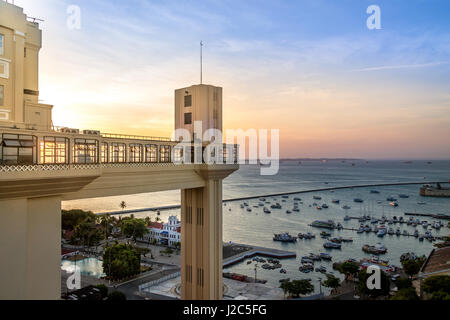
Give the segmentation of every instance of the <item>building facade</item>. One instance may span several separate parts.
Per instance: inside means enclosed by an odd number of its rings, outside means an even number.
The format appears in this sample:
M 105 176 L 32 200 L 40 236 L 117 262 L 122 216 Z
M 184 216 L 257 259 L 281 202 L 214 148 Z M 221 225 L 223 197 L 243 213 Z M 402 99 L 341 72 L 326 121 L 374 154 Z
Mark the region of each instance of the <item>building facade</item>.
M 151 242 L 155 241 L 159 244 L 168 246 L 173 247 L 177 246 L 177 244 L 181 243 L 181 221 L 175 216 L 170 216 L 167 223 L 152 222 L 148 229 L 148 233 L 142 238 L 146 242 Z

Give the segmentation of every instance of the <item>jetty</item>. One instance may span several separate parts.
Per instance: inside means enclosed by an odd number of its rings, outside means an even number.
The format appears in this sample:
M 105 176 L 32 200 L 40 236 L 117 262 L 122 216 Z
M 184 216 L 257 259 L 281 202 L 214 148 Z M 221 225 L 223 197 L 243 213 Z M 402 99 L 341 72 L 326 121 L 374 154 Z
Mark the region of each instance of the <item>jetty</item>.
M 448 183 L 446 182 L 423 182 L 401 182 L 391 183 L 373 184 L 357 185 L 343 186 L 331 187 L 315 189 L 295 191 L 262 195 L 257 195 L 245 197 L 233 198 L 223 200 L 223 203 L 228 203 L 232 202 L 249 200 L 261 198 L 279 197 L 289 195 L 295 195 L 311 193 L 316 192 L 322 192 L 335 190 L 350 189 L 362 188 L 391 186 L 412 185 L 436 184 L 439 183 Z M 99 215 L 119 215 L 136 213 L 153 211 L 153 212 L 179 209 L 182 207 L 179 205 L 168 205 L 162 206 L 149 208 L 145 208 L 125 210 L 106 212 L 101 212 L 95 214 Z
M 405 212 L 405 215 L 408 216 L 415 216 L 430 217 L 435 219 L 450 220 L 450 215 L 443 214 L 425 213 L 411 213 Z
M 279 259 L 283 259 L 296 258 L 297 256 L 296 252 L 293 252 L 275 249 L 248 245 L 232 243 L 233 244 L 224 244 L 224 250 L 228 246 L 241 249 L 241 252 L 237 254 L 227 258 L 224 257 L 223 266 L 225 268 L 243 261 L 256 256 Z

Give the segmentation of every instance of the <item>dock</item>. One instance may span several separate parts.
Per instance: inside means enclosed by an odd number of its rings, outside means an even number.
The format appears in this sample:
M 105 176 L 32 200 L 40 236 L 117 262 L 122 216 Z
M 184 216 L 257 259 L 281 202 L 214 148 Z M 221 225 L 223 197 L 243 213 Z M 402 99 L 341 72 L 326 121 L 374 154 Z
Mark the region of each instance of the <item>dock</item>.
M 224 244 L 224 246 L 233 246 L 237 248 L 242 248 L 243 250 L 242 252 L 225 259 L 224 259 L 223 263 L 223 267 L 225 268 L 230 266 L 241 262 L 247 259 L 252 258 L 256 256 L 279 259 L 281 260 L 283 259 L 296 258 L 297 256 L 296 252 L 287 251 L 269 248 L 247 245 L 234 243 L 232 244 Z
M 450 220 L 450 215 L 442 214 L 424 213 L 409 213 L 405 212 L 405 215 L 408 216 L 418 216 L 434 218 L 435 219 Z

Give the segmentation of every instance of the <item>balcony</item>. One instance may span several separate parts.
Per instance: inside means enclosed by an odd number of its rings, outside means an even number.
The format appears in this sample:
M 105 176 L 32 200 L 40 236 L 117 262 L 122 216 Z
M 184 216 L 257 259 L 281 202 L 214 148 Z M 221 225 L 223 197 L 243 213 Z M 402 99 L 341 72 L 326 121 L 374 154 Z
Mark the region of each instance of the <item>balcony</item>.
M 179 147 L 179 141 L 173 141 L 169 138 L 118 134 L 102 133 L 98 131 L 88 130 L 80 131 L 76 129 L 55 127 L 50 131 L 40 131 L 28 129 L 0 128 L 0 172 L 4 173 L 13 172 L 38 172 L 96 170 L 108 168 L 133 168 L 172 166 L 186 163 L 190 164 L 194 162 L 194 151 L 202 161 L 195 164 L 206 164 L 203 158 L 204 146 L 196 149 L 192 146 Z M 213 164 L 238 164 L 238 145 L 224 145 L 218 148 L 219 154 L 217 158 L 212 154 Z M 191 162 L 183 161 L 190 152 Z

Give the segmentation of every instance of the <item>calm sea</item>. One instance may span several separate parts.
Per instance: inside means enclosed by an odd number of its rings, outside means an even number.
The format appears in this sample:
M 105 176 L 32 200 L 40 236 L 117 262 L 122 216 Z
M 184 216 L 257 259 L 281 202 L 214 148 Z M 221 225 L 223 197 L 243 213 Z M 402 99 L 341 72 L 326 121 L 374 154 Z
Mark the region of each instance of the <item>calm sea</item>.
M 297 252 L 297 259 L 282 260 L 283 267 L 287 269 L 287 274 L 281 274 L 277 271 L 271 271 L 258 268 L 256 277 L 265 279 L 277 287 L 280 278 L 289 278 L 293 279 L 310 278 L 316 283 L 316 293 L 319 289 L 317 279 L 326 277 L 318 273 L 304 274 L 298 271 L 299 259 L 311 252 L 315 253 L 326 252 L 323 246 L 324 240 L 319 237 L 320 230 L 307 226 L 316 219 L 332 219 L 336 222 L 341 222 L 344 226 L 357 228 L 360 224 L 355 220 L 343 222 L 344 215 L 360 216 L 365 213 L 382 218 L 383 213 L 386 217 L 401 216 L 406 212 L 435 213 L 450 214 L 450 198 L 424 198 L 419 195 L 420 184 L 370 188 L 359 188 L 300 194 L 304 204 L 300 206 L 300 213 L 287 214 L 285 210 L 293 210 L 293 195 L 283 203 L 281 197 L 266 199 L 272 202 L 280 202 L 284 208 L 280 210 L 272 210 L 272 214 L 264 214 L 261 208 L 253 208 L 251 213 L 239 207 L 244 201 L 228 203 L 224 206 L 224 240 Z M 414 161 L 407 163 L 400 161 L 300 161 L 282 161 L 279 174 L 275 176 L 260 176 L 260 167 L 247 165 L 224 181 L 224 199 L 232 198 L 345 186 L 369 184 L 419 182 L 426 181 L 448 181 L 450 177 L 450 161 Z M 420 254 L 428 254 L 432 248 L 432 244 L 426 240 L 422 242 L 412 237 L 386 235 L 383 239 L 373 234 L 358 234 L 352 231 L 334 231 L 332 236 L 340 236 L 354 239 L 353 243 L 343 244 L 341 250 L 328 251 L 335 261 L 351 258 L 370 257 L 361 250 L 364 244 L 374 245 L 381 241 L 388 249 L 388 253 L 382 257 L 399 266 L 399 258 L 402 253 L 413 252 Z M 181 201 L 179 191 L 166 192 L 63 202 L 63 209 L 79 208 L 96 212 L 115 211 L 120 210 L 119 203 L 124 200 L 127 204 L 127 209 L 142 208 L 177 204 Z M 273 233 L 289 232 L 294 235 L 310 231 L 317 235 L 315 240 L 300 240 L 294 244 L 285 244 L 272 241 Z M 242 263 L 229 268 L 228 270 L 254 276 L 254 265 Z M 385 199 L 392 195 L 399 199 L 399 207 L 393 209 Z M 165 222 L 169 215 L 180 215 L 179 210 L 163 211 L 160 217 Z M 315 202 L 328 204 L 330 208 L 319 211 L 311 205 Z M 391 226 L 413 233 L 415 228 L 400 224 Z M 154 212 L 135 213 L 136 217 L 156 217 Z M 439 231 L 433 230 L 434 235 L 448 235 L 450 230 L 445 227 Z M 322 262 L 315 265 L 322 265 L 332 272 L 332 262 Z M 258 199 L 247 201 L 251 207 L 259 203 Z M 360 198 L 365 201 L 361 204 L 353 203 L 353 198 Z M 340 205 L 331 204 L 332 199 L 341 199 Z M 406 199 L 398 198 L 398 194 L 406 194 L 410 197 Z M 423 235 L 425 229 L 420 225 L 417 230 Z M 344 204 L 351 206 L 350 210 L 341 209 Z M 322 200 L 313 200 L 314 195 L 321 196 Z M 379 190 L 379 194 L 370 193 L 372 189 Z M 420 206 L 418 202 L 426 202 Z

